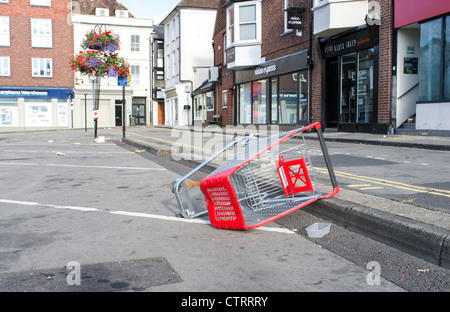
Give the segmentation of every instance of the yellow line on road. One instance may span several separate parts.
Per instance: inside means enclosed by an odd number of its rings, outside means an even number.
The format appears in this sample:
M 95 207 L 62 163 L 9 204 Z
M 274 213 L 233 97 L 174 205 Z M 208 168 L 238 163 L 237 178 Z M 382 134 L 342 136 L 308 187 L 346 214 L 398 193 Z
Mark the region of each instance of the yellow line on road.
M 450 191 L 428 187 L 424 187 L 398 182 L 376 178 L 357 175 L 338 171 L 335 171 L 335 175 L 340 177 L 347 178 L 359 181 L 365 182 L 369 182 L 384 186 L 416 192 L 427 193 L 434 195 L 446 197 L 450 198 Z M 140 137 L 142 137 L 166 143 L 167 144 L 172 144 L 177 143 L 172 140 L 167 140 L 163 139 L 135 133 L 131 131 L 131 134 Z M 177 144 L 184 147 L 185 146 L 191 149 L 200 151 L 205 152 L 204 149 L 193 146 L 186 144 L 182 144 L 178 142 Z M 314 168 L 324 173 L 328 173 L 328 170 L 324 168 L 318 168 Z M 360 187 L 365 187 L 363 186 L 371 187 L 371 185 L 360 185 Z M 357 185 L 352 185 L 355 187 Z
M 338 171 L 335 171 L 335 175 L 341 177 L 364 182 L 369 182 L 385 186 L 412 191 L 415 192 L 427 193 L 431 194 L 450 198 L 450 191 L 428 187 L 417 186 L 400 182 L 391 181 L 382 179 L 357 175 L 347 173 Z M 324 168 L 315 168 L 324 173 L 328 173 L 328 170 Z

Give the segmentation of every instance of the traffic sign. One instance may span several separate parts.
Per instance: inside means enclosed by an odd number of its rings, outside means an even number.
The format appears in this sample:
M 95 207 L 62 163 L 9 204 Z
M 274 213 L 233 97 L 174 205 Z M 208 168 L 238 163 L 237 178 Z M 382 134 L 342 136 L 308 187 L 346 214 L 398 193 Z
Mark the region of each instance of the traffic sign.
M 130 77 L 129 75 L 125 77 L 120 77 L 119 75 L 118 79 L 118 86 L 128 86 L 130 82 Z
M 98 110 L 94 110 L 93 113 L 94 119 L 97 119 L 98 117 Z

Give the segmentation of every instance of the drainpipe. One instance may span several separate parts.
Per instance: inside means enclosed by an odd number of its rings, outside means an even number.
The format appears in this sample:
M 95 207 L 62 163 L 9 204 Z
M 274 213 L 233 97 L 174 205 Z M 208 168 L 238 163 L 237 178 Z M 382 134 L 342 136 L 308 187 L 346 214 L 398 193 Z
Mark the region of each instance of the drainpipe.
M 312 114 L 311 110 L 312 106 L 312 74 L 314 62 L 312 58 L 312 39 L 313 33 L 312 28 L 313 24 L 312 15 L 313 0 L 310 0 L 309 17 L 309 44 L 308 59 L 308 63 L 310 66 L 309 88 L 309 98 L 308 119 L 308 123 L 311 122 Z M 323 112 L 320 113 L 323 114 Z

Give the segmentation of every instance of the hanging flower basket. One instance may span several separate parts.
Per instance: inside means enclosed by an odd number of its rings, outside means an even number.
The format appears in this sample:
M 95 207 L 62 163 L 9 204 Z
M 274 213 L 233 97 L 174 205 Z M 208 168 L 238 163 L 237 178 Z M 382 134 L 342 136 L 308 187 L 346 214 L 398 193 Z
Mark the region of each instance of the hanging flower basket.
M 120 42 L 119 38 L 115 37 L 109 30 L 104 32 L 100 29 L 99 31 L 93 30 L 86 34 L 86 36 L 81 45 L 83 49 L 91 50 L 95 50 L 102 51 L 108 53 L 113 53 L 118 50 L 120 46 Z
M 70 58 L 70 65 L 72 70 L 80 72 L 83 75 L 94 75 L 100 77 L 112 77 L 116 76 L 125 77 L 130 74 L 130 67 L 123 57 L 118 57 L 117 54 L 110 55 L 106 55 L 99 51 L 80 51 L 79 54 Z
M 111 31 L 102 31 L 101 26 L 87 33 L 86 37 L 82 42 L 81 47 L 85 50 L 79 52 L 79 54 L 71 57 L 69 63 L 72 69 L 79 72 L 83 75 L 90 75 L 100 77 L 127 77 L 130 73 L 130 66 L 124 58 L 120 57 L 114 52 L 120 49 L 120 40 L 111 33 Z

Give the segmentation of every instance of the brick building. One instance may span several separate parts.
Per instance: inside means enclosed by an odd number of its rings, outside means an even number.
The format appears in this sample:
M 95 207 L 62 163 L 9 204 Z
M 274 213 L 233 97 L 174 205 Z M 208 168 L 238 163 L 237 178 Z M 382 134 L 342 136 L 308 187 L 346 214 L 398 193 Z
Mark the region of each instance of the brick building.
M 344 1 L 326 0 L 240 1 L 220 0 L 214 36 L 215 65 L 220 69 L 220 78 L 216 85 L 216 107 L 214 114 L 222 115 L 222 124 L 278 125 L 282 130 L 318 121 L 328 128 L 335 128 L 339 131 L 386 133 L 391 122 L 391 90 L 392 4 L 390 0 L 369 1 L 365 0 Z
M 74 75 L 70 68 L 68 60 L 73 53 L 73 28 L 67 20 L 71 12 L 69 1 L 31 0 L 1 0 L 0 5 L 0 119 L 0 127 L 69 127 L 70 97 L 73 93 Z

